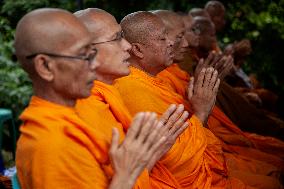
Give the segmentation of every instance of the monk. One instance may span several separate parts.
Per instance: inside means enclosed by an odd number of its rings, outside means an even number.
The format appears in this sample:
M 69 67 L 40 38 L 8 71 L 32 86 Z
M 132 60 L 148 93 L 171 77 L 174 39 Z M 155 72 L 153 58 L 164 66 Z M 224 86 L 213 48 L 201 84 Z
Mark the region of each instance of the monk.
M 85 26 L 73 15 L 65 10 L 48 8 L 34 10 L 24 16 L 19 22 L 16 29 L 15 40 L 16 55 L 21 65 L 32 80 L 34 93 L 29 105 L 24 111 L 20 117 L 24 124 L 20 127 L 21 135 L 18 141 L 16 156 L 17 177 L 22 188 L 71 188 L 112 188 L 131 189 L 135 185 L 138 189 L 147 185 L 147 177 L 148 172 L 145 168 L 156 151 L 165 141 L 165 137 L 161 134 L 163 130 L 154 113 L 139 113 L 134 119 L 124 140 L 120 144 L 118 130 L 114 128 L 111 142 L 105 140 L 105 136 L 99 131 L 90 126 L 79 117 L 74 107 L 77 99 L 89 97 L 95 77 L 95 70 L 100 64 L 95 58 L 99 52 L 91 45 L 92 37 Z
M 257 145 L 253 146 L 261 150 L 251 150 L 250 147 L 242 147 L 241 150 L 239 148 L 237 149 L 240 154 L 262 160 L 266 162 L 274 164 L 277 166 L 283 167 L 283 160 L 282 160 L 275 156 L 272 156 L 266 153 L 262 153 L 262 151 L 270 152 L 266 146 L 273 146 L 273 150 L 271 152 L 278 153 L 276 154 L 281 155 L 283 150 L 283 146 L 281 141 L 278 141 L 272 138 L 264 138 L 266 137 L 252 135 L 248 133 L 244 133 L 235 125 L 231 122 L 221 110 L 216 107 L 214 107 L 212 114 L 209 118 L 208 126 L 210 130 L 223 141 L 231 145 L 233 144 L 234 152 L 236 151 L 235 146 L 246 146 L 252 142 Z M 176 63 L 164 70 L 158 76 L 162 79 L 169 82 L 174 90 L 185 98 L 184 91 L 186 91 L 186 87 L 188 82 L 189 75 L 185 72 L 180 69 Z M 158 11 L 157 13 L 164 21 L 167 25 L 171 25 L 168 27 L 169 35 L 175 36 L 176 30 L 183 31 L 182 23 L 178 24 L 180 19 L 173 13 L 169 11 Z M 266 143 L 268 144 L 263 145 L 262 140 L 271 141 Z M 211 53 L 209 57 L 213 57 Z M 179 60 L 173 59 L 177 62 Z M 251 155 L 248 154 L 251 153 Z
M 119 79 L 115 82 L 115 86 L 119 89 L 123 99 L 129 108 L 131 114 L 143 110 L 150 110 L 160 114 L 166 107 L 169 103 L 178 102 L 184 103 L 185 107 L 189 109 L 189 105 L 184 101 L 183 97 L 173 91 L 170 85 L 162 80 L 156 77 L 158 73 L 164 69 L 170 63 L 164 62 L 164 66 L 161 61 L 167 61 L 167 57 L 163 58 L 159 56 L 167 56 L 166 52 L 168 47 L 163 40 L 161 41 L 165 27 L 161 21 L 149 12 L 136 12 L 127 16 L 121 21 L 121 25 L 127 39 L 132 45 L 131 57 L 130 60 L 133 66 L 129 76 Z M 245 180 L 246 185 L 234 176 L 239 173 L 227 170 L 226 162 L 223 156 L 221 143 L 211 132 L 202 126 L 206 122 L 206 119 L 199 118 L 203 124 L 189 127 L 179 138 L 178 142 L 176 143 L 161 161 L 175 176 L 182 187 L 187 188 L 197 187 L 200 188 L 223 187 L 224 188 L 238 186 L 238 188 L 248 187 L 250 178 Z M 200 88 L 202 81 L 207 82 L 204 78 L 210 78 L 210 72 L 215 74 L 214 78 L 217 76 L 213 69 L 203 69 L 196 81 L 196 86 L 193 81 L 189 86 L 195 86 L 195 96 L 192 100 L 192 90 L 188 92 L 193 111 L 191 119 L 196 118 L 195 114 L 202 108 L 207 110 L 207 117 L 211 108 L 208 107 L 208 103 L 201 105 L 208 97 L 212 99 L 210 107 L 214 104 L 214 96 L 208 96 L 203 99 L 197 107 L 196 104 L 197 94 L 206 88 Z M 263 188 L 271 186 L 279 189 L 279 183 L 276 179 L 268 177 L 263 177 L 267 180 L 263 183 L 249 183 L 253 186 Z M 159 70 L 150 69 L 157 65 L 160 65 Z M 140 36 L 142 30 L 145 35 Z M 208 86 L 204 82 L 202 86 Z M 165 33 L 163 38 L 167 39 Z M 216 80 L 211 77 L 211 81 Z M 208 90 L 205 94 L 210 94 Z M 176 53 L 170 53 L 169 56 Z M 147 99 L 143 98 L 147 95 Z M 197 137 L 199 142 L 196 141 Z
M 97 56 L 97 60 L 101 62 L 96 71 L 97 78 L 89 98 L 77 100 L 76 109 L 80 117 L 90 125 L 105 134 L 106 139 L 111 141 L 111 131 L 114 125 L 120 132 L 121 140 L 130 126 L 131 116 L 123 102 L 119 92 L 111 85 L 115 79 L 128 75 L 130 71 L 128 62 L 130 45 L 123 37 L 123 33 L 120 26 L 112 15 L 103 10 L 96 8 L 91 8 L 79 11 L 74 13 L 85 25 L 94 36 L 93 43 L 100 53 Z M 157 156 L 154 155 L 151 164 L 147 166 L 147 167 L 150 172 L 150 182 L 152 187 L 159 188 L 163 188 L 167 187 L 178 188 L 180 187 L 173 175 L 171 174 L 163 164 L 157 162 L 164 153 L 171 147 L 179 134 L 186 128 L 187 122 L 183 123 L 189 114 L 183 111 L 183 106 L 171 105 L 161 118 L 165 128 L 168 127 L 171 132 L 176 134 L 172 135 L 174 136 L 168 135 L 164 147 L 160 147 L 159 150 L 156 150 Z M 98 121 L 101 123 L 98 127 L 96 123 Z M 172 126 L 171 127 L 171 122 L 176 125 Z
M 215 26 L 216 32 L 218 33 L 222 31 L 224 29 L 225 25 L 225 12 L 226 10 L 223 4 L 219 1 L 212 0 L 214 1 L 208 1 L 205 6 L 204 8 L 208 13 L 211 19 Z

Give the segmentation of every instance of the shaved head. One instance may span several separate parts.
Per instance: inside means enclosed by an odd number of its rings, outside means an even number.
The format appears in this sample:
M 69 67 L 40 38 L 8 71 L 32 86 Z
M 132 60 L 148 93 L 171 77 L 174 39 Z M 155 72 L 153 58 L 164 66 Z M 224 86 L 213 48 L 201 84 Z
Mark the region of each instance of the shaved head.
M 82 22 L 83 22 L 88 29 L 92 34 L 92 37 L 93 35 L 95 42 L 98 37 L 100 37 L 106 35 L 105 29 L 109 27 L 109 26 L 113 24 L 117 24 L 117 23 L 116 19 L 112 15 L 105 11 L 101 9 L 97 8 L 89 8 L 87 9 L 78 11 L 74 13 L 75 16 Z
M 210 1 L 205 5 L 205 9 L 208 13 L 211 19 L 215 26 L 217 32 L 218 32 L 222 31 L 225 25 L 225 8 L 223 4 L 219 1 Z
M 15 40 L 15 48 L 17 57 L 25 70 L 30 74 L 34 74 L 33 66 L 31 62 L 25 58 L 26 56 L 39 53 L 54 53 L 60 51 L 64 51 L 64 49 L 70 49 L 70 47 L 74 46 L 74 42 L 76 42 L 76 38 L 82 34 L 89 33 L 82 23 L 73 15 L 67 11 L 59 9 L 46 8 L 42 9 L 35 10 L 25 15 L 19 22 L 16 29 Z M 70 40 L 70 38 L 75 40 Z
M 166 10 L 156 10 L 154 11 L 153 12 L 153 13 L 159 16 L 162 20 L 167 28 L 169 29 L 177 27 L 181 28 L 185 26 L 184 25 L 182 18 L 181 20 L 182 17 L 176 13 L 172 11 Z
M 206 5 L 205 4 L 205 9 L 208 13 L 211 16 L 215 16 L 219 14 L 220 12 L 224 12 L 225 10 L 225 8 L 223 4 L 219 1 L 208 1 Z
M 144 11 L 140 11 L 138 12 L 132 13 L 126 16 L 122 19 L 120 24 L 124 32 L 125 36 L 126 39 L 131 43 L 147 43 L 148 36 L 152 36 L 152 33 L 159 29 L 157 23 L 163 24 L 159 17 L 158 17 L 154 14 L 150 12 Z
M 141 69 L 151 75 L 156 75 L 168 66 L 173 63 L 172 41 L 170 41 L 167 34 L 167 30 L 162 20 L 156 15 L 150 12 L 143 11 L 139 11 L 128 15 L 123 18 L 120 25 L 125 34 L 125 38 L 132 44 L 131 54 L 131 58 L 130 60 L 133 66 L 135 66 Z
M 201 8 L 194 8 L 190 10 L 188 14 L 192 16 L 193 17 L 197 16 L 201 16 L 210 18 L 210 16 L 207 11 Z

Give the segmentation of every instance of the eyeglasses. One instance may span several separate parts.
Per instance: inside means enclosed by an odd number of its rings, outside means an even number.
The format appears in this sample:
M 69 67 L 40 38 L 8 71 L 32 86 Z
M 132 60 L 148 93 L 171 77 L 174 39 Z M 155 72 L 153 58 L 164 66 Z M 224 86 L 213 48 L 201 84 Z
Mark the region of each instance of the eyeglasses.
M 106 43 L 116 41 L 121 41 L 124 37 L 124 35 L 123 31 L 119 31 L 121 32 L 117 33 L 116 37 L 113 39 L 106 41 L 94 43 L 91 44 L 94 45 Z
M 95 57 L 97 54 L 97 49 L 92 49 L 92 52 L 87 55 L 83 56 L 74 56 L 62 55 L 50 53 L 36 53 L 29 55 L 24 58 L 29 59 L 31 59 L 35 57 L 40 54 L 42 54 L 53 57 L 62 58 L 71 59 L 75 59 L 79 60 L 88 61 L 89 66 L 90 66 L 95 58 Z

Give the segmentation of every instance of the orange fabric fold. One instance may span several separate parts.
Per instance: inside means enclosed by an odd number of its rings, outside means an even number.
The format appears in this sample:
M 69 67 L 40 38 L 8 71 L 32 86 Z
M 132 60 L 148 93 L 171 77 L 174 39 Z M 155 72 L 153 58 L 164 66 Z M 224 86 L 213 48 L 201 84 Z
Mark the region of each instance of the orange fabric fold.
M 123 102 L 121 97 L 117 89 L 112 86 L 99 81 L 95 81 L 94 86 L 92 90 L 91 96 L 85 99 L 78 100 L 76 104 L 76 110 L 79 116 L 87 123 L 92 127 L 99 131 L 105 135 L 105 140 L 111 143 L 112 133 L 112 128 L 115 127 L 119 130 L 121 142 L 125 138 L 125 133 L 130 125 L 132 119 L 130 114 L 128 110 Z M 160 163 L 157 163 L 148 177 L 149 178 L 140 176 L 137 182 L 144 182 L 144 185 L 138 184 L 139 189 L 141 185 L 144 188 L 180 188 L 180 187 L 175 178 L 167 169 L 165 166 Z M 147 179 L 148 183 L 145 182 Z
M 182 133 L 173 146 L 160 162 L 164 164 L 168 168 L 170 172 L 174 174 L 182 188 L 248 188 L 248 186 L 239 180 L 230 176 L 228 172 L 221 143 L 208 129 L 204 128 L 198 118 L 193 115 L 189 119 L 189 127 Z M 131 73 L 129 76 L 118 79 L 115 83 L 115 87 L 119 90 L 124 101 L 129 110 L 132 115 L 140 111 L 152 111 L 161 116 L 170 104 L 183 104 L 189 109 L 188 105 L 184 100 L 182 96 L 174 92 L 171 85 L 156 77 L 151 77 L 141 70 L 131 67 Z
M 107 149 L 109 144 L 106 142 L 102 133 L 98 132 L 81 120 L 77 115 L 74 109 L 49 102 L 38 97 L 33 96 L 28 107 L 23 112 L 20 117 L 23 122 L 20 128 L 21 134 L 17 144 L 16 160 L 17 174 L 22 189 L 31 188 L 39 188 L 43 189 L 48 188 L 66 188 L 67 185 L 70 188 L 106 188 L 109 181 L 108 177 L 101 167 L 109 165 L 108 158 L 108 153 Z
M 261 158 L 263 162 L 264 161 L 271 163 L 271 162 L 276 166 L 284 168 L 284 142 L 278 139 L 271 137 L 263 136 L 255 134 L 244 132 L 235 125 L 217 106 L 214 106 L 213 110 L 208 120 L 208 128 L 218 137 L 224 142 L 229 145 L 233 145 L 247 147 L 248 151 L 252 147 L 261 151 L 263 153 L 258 153 L 258 155 L 263 154 Z M 171 89 L 180 94 L 184 97 L 184 92 L 180 93 L 180 91 L 184 91 L 187 90 L 188 83 L 190 78 L 188 74 L 179 68 L 178 64 L 174 64 L 165 70 L 159 73 L 158 77 L 169 83 Z M 247 155 L 249 152 L 245 152 L 245 148 L 240 149 L 234 148 L 234 152 L 243 153 Z M 272 162 L 270 158 L 266 159 L 268 153 L 277 156 L 274 157 L 275 161 Z M 251 157 L 260 158 L 255 156 L 253 153 Z

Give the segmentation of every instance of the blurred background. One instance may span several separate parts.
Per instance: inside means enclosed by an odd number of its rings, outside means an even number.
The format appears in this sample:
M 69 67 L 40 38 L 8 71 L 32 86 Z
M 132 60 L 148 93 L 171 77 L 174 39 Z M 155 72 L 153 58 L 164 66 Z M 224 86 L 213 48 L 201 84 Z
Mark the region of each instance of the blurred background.
M 19 19 L 28 12 L 34 9 L 42 7 L 54 7 L 66 9 L 72 12 L 89 7 L 97 7 L 106 10 L 115 16 L 118 22 L 127 14 L 135 11 L 142 10 L 168 9 L 173 11 L 188 12 L 191 8 L 198 7 L 203 8 L 207 0 L 130 0 L 34 0 L 0 0 L 0 107 L 12 109 L 15 119 L 27 104 L 32 93 L 30 82 L 26 75 L 19 67 L 13 52 L 13 37 L 16 25 Z M 223 45 L 245 38 L 249 39 L 252 44 L 252 52 L 246 61 L 243 69 L 248 73 L 252 73 L 256 74 L 257 78 L 261 83 L 263 87 L 268 89 L 279 95 L 278 112 L 283 119 L 284 115 L 283 107 L 284 81 L 284 73 L 282 64 L 284 64 L 284 0 L 242 0 L 236 1 L 222 0 L 226 8 L 226 26 L 223 33 L 218 34 L 218 38 Z

